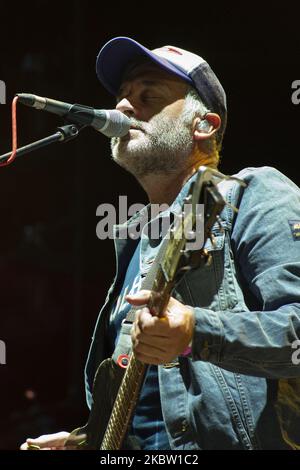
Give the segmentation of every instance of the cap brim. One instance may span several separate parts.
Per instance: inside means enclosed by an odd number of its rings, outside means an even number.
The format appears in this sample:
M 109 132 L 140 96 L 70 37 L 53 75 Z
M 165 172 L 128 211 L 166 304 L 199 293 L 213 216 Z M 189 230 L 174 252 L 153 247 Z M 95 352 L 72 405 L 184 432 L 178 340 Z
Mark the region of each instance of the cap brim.
M 96 72 L 100 81 L 107 90 L 114 95 L 116 96 L 120 88 L 124 72 L 128 64 L 132 61 L 142 56 L 148 57 L 152 61 L 168 71 L 175 74 L 182 79 L 192 84 L 194 83 L 190 77 L 165 59 L 159 57 L 151 51 L 132 39 L 125 37 L 116 37 L 105 44 L 99 53 L 96 62 Z

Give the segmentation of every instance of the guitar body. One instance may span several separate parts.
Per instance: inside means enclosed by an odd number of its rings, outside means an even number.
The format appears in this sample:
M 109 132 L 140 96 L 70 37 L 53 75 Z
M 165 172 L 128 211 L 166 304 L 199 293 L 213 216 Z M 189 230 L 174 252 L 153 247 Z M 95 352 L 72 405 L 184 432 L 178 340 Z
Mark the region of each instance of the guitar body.
M 80 447 L 81 449 L 88 450 L 99 450 L 104 436 L 114 403 L 120 387 L 121 382 L 123 378 L 125 370 L 117 365 L 112 359 L 108 358 L 101 363 L 96 372 L 93 388 L 93 404 L 87 424 L 85 426 L 75 429 L 71 434 L 67 441 L 67 445 L 72 445 L 72 437 L 73 437 L 85 434 L 86 438 Z

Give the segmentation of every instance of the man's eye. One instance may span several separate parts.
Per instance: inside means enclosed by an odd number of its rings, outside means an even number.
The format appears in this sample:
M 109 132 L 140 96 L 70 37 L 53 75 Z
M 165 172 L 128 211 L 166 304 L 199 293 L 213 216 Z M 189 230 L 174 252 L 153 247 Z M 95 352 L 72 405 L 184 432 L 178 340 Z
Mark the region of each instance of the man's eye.
M 144 95 L 143 97 L 142 95 L 142 100 L 149 101 L 156 100 L 160 98 L 158 96 L 150 95 Z

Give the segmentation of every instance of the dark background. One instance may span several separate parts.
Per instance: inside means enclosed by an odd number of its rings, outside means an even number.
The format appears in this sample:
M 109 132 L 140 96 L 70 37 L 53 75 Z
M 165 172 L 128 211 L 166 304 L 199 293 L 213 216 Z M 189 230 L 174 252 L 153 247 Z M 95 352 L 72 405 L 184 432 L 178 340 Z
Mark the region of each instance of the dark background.
M 128 195 L 128 203 L 146 202 L 145 195 L 133 178 L 110 161 L 109 139 L 91 129 L 85 129 L 77 140 L 64 144 L 57 144 L 19 159 L 9 167 L 0 169 L 0 214 L 1 220 L 0 243 L 0 339 L 7 344 L 7 365 L 0 365 L 0 449 L 17 448 L 26 437 L 72 428 L 85 422 L 87 415 L 83 387 L 83 369 L 94 324 L 115 271 L 112 240 L 99 241 L 96 236 L 96 207 L 103 202 L 117 204 L 119 195 Z M 298 171 L 300 106 L 291 103 L 292 81 L 300 79 L 299 9 L 291 1 L 277 6 L 270 2 L 259 5 L 251 3 L 208 5 L 204 3 L 136 3 L 110 4 L 78 0 L 62 2 L 43 0 L 25 2 L 14 7 L 12 2 L 0 2 L 0 79 L 7 83 L 7 105 L 0 105 L 0 153 L 7 153 L 11 147 L 10 103 L 15 93 L 26 92 L 74 103 L 80 103 L 100 108 L 113 108 L 114 101 L 98 82 L 95 73 L 95 60 L 100 47 L 112 37 L 122 35 L 131 37 L 151 48 L 167 45 L 176 45 L 202 55 L 212 66 L 227 92 L 229 117 L 220 170 L 226 173 L 233 173 L 246 166 L 272 165 L 276 167 L 300 185 L 300 175 Z M 19 146 L 52 133 L 62 122 L 57 116 L 18 106 Z

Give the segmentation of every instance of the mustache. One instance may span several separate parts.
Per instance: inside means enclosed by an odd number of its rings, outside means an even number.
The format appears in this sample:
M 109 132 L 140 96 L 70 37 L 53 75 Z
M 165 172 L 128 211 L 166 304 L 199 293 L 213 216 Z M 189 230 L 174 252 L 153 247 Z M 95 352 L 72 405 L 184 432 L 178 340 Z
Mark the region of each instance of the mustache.
M 130 120 L 131 124 L 131 128 L 134 129 L 140 130 L 145 133 L 147 132 L 146 129 L 146 123 L 142 121 L 140 121 L 133 117 L 131 117 Z M 117 143 L 121 138 L 119 137 L 113 137 L 112 136 L 111 141 L 112 146 L 116 145 Z
M 131 126 L 132 128 L 140 130 L 144 132 L 146 131 L 146 124 L 142 121 L 140 121 L 134 118 L 130 118 Z

